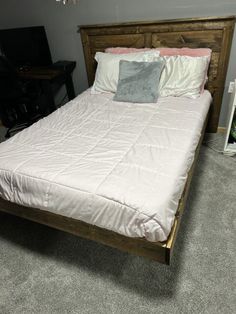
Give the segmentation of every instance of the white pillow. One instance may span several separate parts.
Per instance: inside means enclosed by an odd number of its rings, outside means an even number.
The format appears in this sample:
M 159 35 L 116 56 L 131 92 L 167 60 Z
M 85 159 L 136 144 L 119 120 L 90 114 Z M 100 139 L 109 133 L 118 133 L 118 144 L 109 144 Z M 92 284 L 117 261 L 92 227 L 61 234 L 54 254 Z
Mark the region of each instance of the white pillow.
M 159 51 L 148 51 L 144 52 L 133 53 L 123 54 L 115 54 L 109 53 L 97 52 L 94 59 L 98 62 L 94 83 L 91 90 L 91 93 L 107 92 L 111 92 L 115 93 L 117 89 L 118 80 L 119 76 L 119 64 L 120 60 L 130 61 L 145 62 L 152 62 L 157 60 L 159 56 Z
M 165 61 L 165 66 L 162 72 L 159 84 L 159 92 L 160 96 L 182 96 L 192 98 L 196 98 L 200 95 L 204 81 L 205 83 L 206 72 L 209 64 L 208 57 L 205 56 L 201 57 L 177 56 L 167 56 L 165 57 L 161 57 L 159 58 Z

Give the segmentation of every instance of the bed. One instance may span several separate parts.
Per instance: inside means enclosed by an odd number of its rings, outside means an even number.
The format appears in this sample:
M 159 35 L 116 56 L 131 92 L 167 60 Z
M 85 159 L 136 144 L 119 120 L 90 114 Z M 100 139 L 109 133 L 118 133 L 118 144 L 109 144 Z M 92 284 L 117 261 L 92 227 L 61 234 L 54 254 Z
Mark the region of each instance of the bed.
M 159 98 L 157 104 L 138 104 L 113 102 L 111 93 L 93 94 L 88 90 L 52 114 L 0 145 L 0 211 L 12 214 L 34 221 L 135 254 L 148 257 L 160 262 L 169 264 L 187 197 L 193 172 L 206 126 L 211 131 L 216 131 L 219 115 L 234 26 L 234 17 L 225 17 L 134 23 L 80 26 L 80 30 L 88 75 L 89 85 L 93 84 L 96 68 L 94 57 L 95 53 L 110 47 L 123 47 L 144 48 L 170 47 L 211 48 L 212 54 L 208 75 L 207 90 L 197 99 L 167 97 Z M 178 173 L 174 178 L 172 165 L 178 164 Z M 207 113 L 213 99 L 210 114 Z M 158 155 L 158 166 L 155 160 Z M 169 195 L 173 196 L 170 201 Z

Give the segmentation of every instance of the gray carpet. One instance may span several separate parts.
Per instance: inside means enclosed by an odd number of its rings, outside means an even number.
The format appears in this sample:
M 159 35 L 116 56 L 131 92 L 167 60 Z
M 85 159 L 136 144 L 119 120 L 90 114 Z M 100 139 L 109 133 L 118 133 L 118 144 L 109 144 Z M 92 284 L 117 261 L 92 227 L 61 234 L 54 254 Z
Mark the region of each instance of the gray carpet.
M 99 313 L 103 314 L 130 313 L 166 313 L 195 313 L 230 314 L 235 313 L 236 305 L 235 292 L 236 280 L 235 228 L 236 190 L 236 159 L 218 154 L 203 146 L 200 155 L 200 159 L 196 169 L 185 213 L 181 225 L 171 266 L 162 265 L 144 258 L 132 256 L 107 247 L 60 232 L 41 225 L 0 213 L 0 314 L 14 313 L 41 314 L 54 313 Z

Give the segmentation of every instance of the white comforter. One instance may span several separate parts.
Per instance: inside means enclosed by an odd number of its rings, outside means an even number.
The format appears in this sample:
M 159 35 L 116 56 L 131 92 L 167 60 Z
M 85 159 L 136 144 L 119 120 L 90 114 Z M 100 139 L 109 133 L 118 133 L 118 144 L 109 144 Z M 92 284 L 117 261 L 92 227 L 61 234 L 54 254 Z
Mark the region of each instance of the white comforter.
M 179 201 L 200 135 L 201 129 L 209 107 L 211 96 L 207 91 L 197 100 L 172 97 L 160 98 L 156 104 L 137 104 L 113 102 L 111 94 L 91 95 L 88 90 L 52 114 L 0 145 L 0 197 L 13 202 L 74 218 L 131 237 L 144 237 L 150 241 L 161 241 L 166 240 L 171 229 Z

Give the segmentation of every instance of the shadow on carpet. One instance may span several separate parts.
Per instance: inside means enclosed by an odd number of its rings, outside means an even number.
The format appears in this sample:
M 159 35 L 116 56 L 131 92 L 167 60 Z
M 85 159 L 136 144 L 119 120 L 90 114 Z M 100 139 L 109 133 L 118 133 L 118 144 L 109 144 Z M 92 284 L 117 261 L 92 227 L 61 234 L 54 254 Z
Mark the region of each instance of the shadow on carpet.
M 88 240 L 83 239 L 31 222 L 5 214 L 0 214 L 0 313 L 6 313 L 140 313 L 232 313 L 235 309 L 235 235 L 234 230 L 236 201 L 235 194 L 236 175 L 235 164 L 235 159 L 216 154 L 207 148 L 202 147 L 199 160 L 194 175 L 187 204 L 180 228 L 171 265 L 167 266 L 139 257 L 133 256 Z

